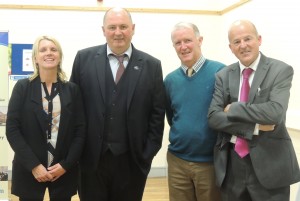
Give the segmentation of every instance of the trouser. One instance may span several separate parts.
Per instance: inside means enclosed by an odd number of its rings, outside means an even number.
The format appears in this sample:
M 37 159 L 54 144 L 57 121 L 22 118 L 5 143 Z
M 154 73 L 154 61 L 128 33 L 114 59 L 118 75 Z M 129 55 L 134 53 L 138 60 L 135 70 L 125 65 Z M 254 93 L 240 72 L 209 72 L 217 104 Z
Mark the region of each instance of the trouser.
M 267 189 L 261 185 L 254 171 L 250 156 L 250 155 L 245 156 L 244 158 L 240 158 L 234 150 L 234 145 L 231 145 L 229 156 L 228 165 L 225 179 L 221 187 L 222 201 L 289 201 L 290 191 L 290 186 L 274 189 Z
M 169 193 L 170 201 L 221 201 L 220 191 L 216 185 L 215 181 L 215 174 L 214 167 L 212 162 L 191 162 L 183 160 L 169 152 L 167 153 L 168 169 L 168 175 Z
M 97 171 L 89 171 L 81 172 L 80 179 L 81 181 L 79 185 L 79 195 L 81 201 L 141 201 L 143 194 L 146 182 L 147 175 L 144 175 L 140 169 L 133 160 L 128 152 L 120 155 L 114 156 L 108 149 L 101 157 Z

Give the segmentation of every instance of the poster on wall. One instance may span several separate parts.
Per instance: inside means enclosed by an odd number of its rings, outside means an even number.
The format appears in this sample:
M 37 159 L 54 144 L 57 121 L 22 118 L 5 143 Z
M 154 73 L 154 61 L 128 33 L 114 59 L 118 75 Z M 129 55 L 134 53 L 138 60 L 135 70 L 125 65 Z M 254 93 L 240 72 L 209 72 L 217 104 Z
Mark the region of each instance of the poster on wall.
M 1 155 L 0 160 L 0 199 L 1 201 L 6 200 L 8 200 L 8 146 L 9 146 L 6 138 L 5 131 L 7 107 L 0 106 L 0 151 Z
M 8 104 L 8 82 L 9 62 L 8 51 L 9 53 L 8 46 L 8 31 L 0 31 L 0 74 L 0 106 L 7 106 Z
M 11 44 L 11 74 L 14 75 L 28 75 L 33 73 L 32 56 L 32 44 Z
M 8 31 L 0 31 L 0 87 L 0 151 L 1 155 L 0 160 L 0 200 L 8 200 L 8 144 L 5 133 L 6 118 L 8 101 L 9 97 L 8 92 L 8 86 L 9 64 L 9 60 L 8 35 Z

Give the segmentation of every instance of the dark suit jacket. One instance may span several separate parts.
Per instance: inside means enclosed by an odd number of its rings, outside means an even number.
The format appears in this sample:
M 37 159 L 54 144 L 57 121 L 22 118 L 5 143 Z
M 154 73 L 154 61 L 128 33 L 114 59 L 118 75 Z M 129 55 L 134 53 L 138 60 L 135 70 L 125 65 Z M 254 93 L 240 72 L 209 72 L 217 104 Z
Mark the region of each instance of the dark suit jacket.
M 22 197 L 33 198 L 43 198 L 46 186 L 48 184 L 50 194 L 53 196 L 67 197 L 76 194 L 78 169 L 78 162 L 83 148 L 85 136 L 85 121 L 81 94 L 78 86 L 70 82 L 59 84 L 60 89 L 61 112 L 58 136 L 55 152 L 54 163 L 60 163 L 62 167 L 66 170 L 66 173 L 56 181 L 52 183 L 41 183 L 37 182 L 32 174 L 32 169 L 41 163 L 47 168 L 47 142 L 46 133 L 47 123 L 46 114 L 43 109 L 42 103 L 41 82 L 38 76 L 31 82 L 27 79 L 19 80 L 14 87 L 9 103 L 7 117 L 6 132 L 7 138 L 11 146 L 15 153 L 13 162 L 12 179 L 12 193 Z
M 209 110 L 208 118 L 211 127 L 219 131 L 217 142 L 215 149 L 215 164 L 217 180 L 217 184 L 221 186 L 226 174 L 227 161 L 229 145 L 229 141 L 232 135 L 240 136 L 249 140 L 250 155 L 254 170 L 261 184 L 265 187 L 269 189 L 277 188 L 287 186 L 300 180 L 300 174 L 299 167 L 291 140 L 286 128 L 285 122 L 290 93 L 291 84 L 293 76 L 293 71 L 292 67 L 280 61 L 268 58 L 262 54 L 251 87 L 249 95 L 249 100 L 247 103 L 237 102 L 238 100 L 240 77 L 240 68 L 237 62 L 221 70 L 216 76 L 215 92 Z M 266 132 L 260 131 L 258 136 L 253 136 L 255 124 L 270 125 L 276 125 L 273 131 Z M 227 104 L 231 104 L 228 114 L 223 111 Z
M 127 123 L 129 143 L 129 149 L 134 160 L 144 173 L 147 175 L 150 169 L 152 160 L 161 147 L 164 125 L 165 106 L 164 100 L 165 98 L 161 64 L 159 60 L 143 52 L 138 50 L 133 47 L 130 60 L 126 68 L 129 84 L 127 95 Z M 70 80 L 80 85 L 83 96 L 87 119 L 88 126 L 87 135 L 87 139 L 81 165 L 83 171 L 96 170 L 100 156 L 104 134 L 104 122 L 106 113 L 105 108 L 105 92 L 106 88 L 105 83 L 105 68 L 108 64 L 107 53 L 107 44 L 99 46 L 91 47 L 78 52 L 74 61 L 72 74 Z

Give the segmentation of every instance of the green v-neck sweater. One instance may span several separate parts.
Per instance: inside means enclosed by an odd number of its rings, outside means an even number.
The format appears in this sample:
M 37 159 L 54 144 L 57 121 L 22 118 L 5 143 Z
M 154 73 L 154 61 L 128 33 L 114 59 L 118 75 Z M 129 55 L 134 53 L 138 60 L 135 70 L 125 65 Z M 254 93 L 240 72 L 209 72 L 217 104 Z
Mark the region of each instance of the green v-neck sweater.
M 189 78 L 183 71 L 181 67 L 170 73 L 164 80 L 167 96 L 167 116 L 170 126 L 169 139 L 170 143 L 167 149 L 174 155 L 184 160 L 195 162 L 209 162 L 213 161 L 213 148 L 216 141 L 217 133 L 208 127 L 207 113 L 214 92 L 215 74 L 225 65 L 219 62 L 206 59 L 206 61 L 196 74 Z

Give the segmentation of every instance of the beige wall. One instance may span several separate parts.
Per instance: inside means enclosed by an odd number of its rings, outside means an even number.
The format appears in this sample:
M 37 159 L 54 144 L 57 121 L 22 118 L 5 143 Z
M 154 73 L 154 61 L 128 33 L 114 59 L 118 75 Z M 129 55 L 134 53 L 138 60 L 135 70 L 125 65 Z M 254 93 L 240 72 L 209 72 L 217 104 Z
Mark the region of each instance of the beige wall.
M 269 0 L 253 0 L 248 3 L 224 15 L 209 15 L 158 13 L 142 13 L 132 12 L 133 19 L 136 24 L 136 31 L 133 39 L 133 43 L 137 48 L 145 51 L 162 60 L 164 76 L 178 67 L 180 63 L 173 49 L 170 39 L 170 32 L 173 25 L 180 21 L 189 21 L 194 23 L 199 27 L 201 34 L 204 38 L 202 49 L 205 57 L 223 62 L 229 64 L 236 61 L 228 48 L 227 35 L 227 30 L 230 23 L 236 19 L 243 18 L 250 19 L 256 24 L 259 31 L 262 36 L 263 41 L 261 49 L 265 55 L 280 59 L 292 65 L 295 71 L 287 120 L 287 125 L 291 128 L 300 130 L 300 125 L 298 122 L 300 118 L 300 98 L 299 94 L 300 78 L 299 58 L 300 30 L 296 28 L 299 24 L 298 20 L 300 16 L 300 8 L 294 0 L 277 1 Z M 0 30 L 9 30 L 10 33 L 9 38 L 10 43 L 32 43 L 37 36 L 42 34 L 53 35 L 61 42 L 64 52 L 64 60 L 63 67 L 69 76 L 70 75 L 72 64 L 77 50 L 90 46 L 101 44 L 105 42 L 101 29 L 103 12 L 60 11 L 0 9 Z M 159 169 L 159 171 L 165 171 L 167 165 L 165 158 L 168 142 L 168 133 L 169 127 L 166 126 L 164 136 L 163 147 L 153 161 L 153 169 Z M 291 134 L 299 157 L 300 146 L 299 131 L 292 130 Z M 21 0 L 0 0 L 0 4 L 16 2 L 23 3 Z M 95 0 L 88 0 L 86 5 L 90 6 L 94 5 Z M 295 198 L 296 185 L 292 185 L 292 192 Z M 174 4 L 178 3 L 178 8 L 181 8 L 181 1 L 174 1 Z M 66 0 L 57 0 L 52 2 L 71 2 Z M 78 4 L 83 3 L 83 0 L 78 0 Z M 198 5 L 201 1 L 193 1 Z M 10 152 L 10 159 L 12 156 L 12 152 Z M 31 1 L 40 2 L 36 0 Z
M 296 151 L 298 162 L 300 162 L 300 130 L 290 129 L 289 128 L 289 132 L 293 142 L 294 146 L 294 147 Z M 300 201 L 300 197 L 298 197 L 298 200 L 296 200 L 296 196 L 298 189 L 299 187 L 300 189 L 300 184 L 298 183 L 291 186 L 291 197 L 290 201 Z

